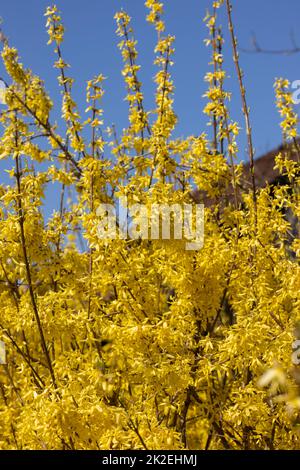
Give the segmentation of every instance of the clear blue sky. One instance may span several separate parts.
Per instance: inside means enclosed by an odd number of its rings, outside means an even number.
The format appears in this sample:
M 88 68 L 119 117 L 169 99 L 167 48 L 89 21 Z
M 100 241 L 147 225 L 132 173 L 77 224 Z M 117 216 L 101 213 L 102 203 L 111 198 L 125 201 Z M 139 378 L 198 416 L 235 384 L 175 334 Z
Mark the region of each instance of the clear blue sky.
M 142 66 L 141 78 L 143 82 L 147 105 L 151 108 L 153 104 L 153 86 L 152 79 L 156 69 L 153 65 L 153 49 L 155 42 L 155 34 L 152 28 L 145 20 L 144 0 L 58 0 L 56 3 L 62 12 L 66 30 L 63 56 L 72 66 L 70 72 L 76 79 L 74 94 L 80 105 L 80 109 L 84 110 L 85 82 L 99 72 L 107 76 L 105 102 L 105 125 L 115 124 L 119 130 L 126 125 L 126 115 L 125 90 L 120 71 L 122 64 L 115 31 L 114 13 L 122 7 L 132 16 L 139 52 L 139 62 Z M 207 32 L 202 20 L 208 7 L 213 2 L 206 0 L 165 0 L 165 16 L 168 32 L 176 36 L 176 52 L 173 73 L 176 88 L 175 109 L 179 117 L 179 123 L 176 134 L 181 135 L 197 134 L 206 130 L 206 118 L 202 112 L 204 101 L 201 97 L 207 87 L 202 78 L 208 69 L 209 50 L 202 44 Z M 241 53 L 241 63 L 244 70 L 253 127 L 254 140 L 257 156 L 280 143 L 279 119 L 274 103 L 273 81 L 275 77 L 283 76 L 293 80 L 300 79 L 300 54 L 288 56 L 256 55 Z M 11 43 L 18 48 L 23 63 L 43 78 L 53 99 L 60 98 L 56 80 L 57 71 L 52 68 L 54 58 L 53 47 L 46 45 L 47 39 L 43 14 L 50 2 L 46 0 L 10 0 L 1 2 L 0 15 L 3 19 L 3 28 Z M 240 47 L 250 47 L 251 30 L 255 32 L 261 46 L 268 48 L 291 48 L 290 34 L 292 30 L 300 45 L 300 0 L 232 0 L 234 8 L 233 15 Z M 232 62 L 230 45 L 226 33 L 226 67 L 232 77 L 227 83 L 227 88 L 233 91 L 232 116 L 243 125 L 239 95 Z M 240 158 L 245 159 L 246 140 L 242 137 Z M 225 29 L 227 24 L 225 15 L 222 20 Z M 4 73 L 0 65 L 0 74 Z

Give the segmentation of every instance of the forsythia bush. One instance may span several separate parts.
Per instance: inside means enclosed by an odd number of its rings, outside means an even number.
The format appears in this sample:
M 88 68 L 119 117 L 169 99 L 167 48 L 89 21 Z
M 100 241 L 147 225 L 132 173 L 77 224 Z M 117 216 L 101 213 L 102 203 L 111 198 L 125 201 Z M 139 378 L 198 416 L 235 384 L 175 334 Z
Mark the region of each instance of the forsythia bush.
M 146 0 L 147 20 L 156 29 L 158 38 L 155 53 L 156 106 L 152 111 L 145 110 L 135 41 L 129 15 L 123 11 L 115 15 L 120 49 L 124 63 L 123 74 L 127 90 L 129 125 L 119 136 L 115 128 L 105 128 L 101 106 L 104 76 L 100 75 L 88 81 L 86 119 L 82 120 L 72 96 L 73 79 L 69 75 L 62 48 L 64 28 L 56 6 L 47 8 L 46 15 L 49 42 L 55 49 L 55 64 L 62 93 L 61 124 L 51 121 L 52 102 L 40 78 L 20 62 L 17 50 L 4 38 L 2 56 L 7 73 L 5 99 L 1 115 L 0 158 L 8 162 L 11 184 L 0 184 L 0 327 L 7 354 L 6 363 L 0 366 L 0 449 L 299 449 L 300 397 L 300 369 L 292 360 L 292 344 L 296 340 L 300 309 L 299 231 L 291 226 L 287 213 L 299 218 L 299 162 L 284 150 L 276 159 L 276 165 L 287 184 L 257 190 L 253 170 L 253 149 L 249 114 L 229 1 L 215 1 L 205 19 L 209 36 L 206 42 L 212 53 L 211 67 L 205 78 L 207 85 L 205 112 L 211 125 L 211 132 L 183 139 L 173 137 L 177 119 L 172 107 L 174 86 L 170 75 L 174 52 L 174 37 L 166 34 L 162 4 L 156 0 Z M 99 237 L 97 208 L 102 204 L 116 204 L 121 196 L 127 196 L 129 204 L 181 204 L 193 202 L 196 193 L 198 201 L 209 201 L 205 209 L 205 243 L 201 250 L 186 250 L 183 241 L 120 238 L 104 240 Z M 239 81 L 247 135 L 251 173 L 246 183 L 241 164 L 237 164 L 239 125 L 231 120 L 228 107 L 230 94 L 226 89 L 226 74 L 223 64 L 223 38 L 217 15 L 221 8 L 227 10 L 232 49 Z M 274 87 L 286 146 L 298 155 L 297 120 L 286 80 L 278 79 Z M 60 194 L 59 208 L 48 218 L 44 218 L 45 190 L 53 185 Z

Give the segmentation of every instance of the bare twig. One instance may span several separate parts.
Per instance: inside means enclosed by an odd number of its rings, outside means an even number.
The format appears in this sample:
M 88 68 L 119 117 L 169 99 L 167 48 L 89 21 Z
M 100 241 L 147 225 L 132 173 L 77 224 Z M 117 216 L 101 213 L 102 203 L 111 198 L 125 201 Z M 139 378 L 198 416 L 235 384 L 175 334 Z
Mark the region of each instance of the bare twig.
M 240 50 L 245 53 L 256 54 L 283 55 L 287 55 L 286 56 L 295 54 L 300 52 L 300 48 L 297 44 L 295 40 L 293 32 L 291 32 L 291 36 L 292 48 L 286 49 L 268 49 L 262 48 L 258 42 L 254 33 L 252 33 L 251 37 L 252 49 L 242 48 Z

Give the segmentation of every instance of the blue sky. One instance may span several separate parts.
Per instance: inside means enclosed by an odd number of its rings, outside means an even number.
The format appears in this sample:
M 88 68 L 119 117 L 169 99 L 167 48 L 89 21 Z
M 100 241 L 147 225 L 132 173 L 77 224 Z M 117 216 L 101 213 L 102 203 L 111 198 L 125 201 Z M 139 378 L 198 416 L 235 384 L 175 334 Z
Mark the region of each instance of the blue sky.
M 105 125 L 114 123 L 119 130 L 126 125 L 127 106 L 124 100 L 125 90 L 121 75 L 122 63 L 115 33 L 114 13 L 122 7 L 132 16 L 139 52 L 139 62 L 142 66 L 141 78 L 146 99 L 146 104 L 150 109 L 153 105 L 153 77 L 155 73 L 153 49 L 156 37 L 152 27 L 145 20 L 144 0 L 59 0 L 55 2 L 61 10 L 66 29 L 63 51 L 64 58 L 72 65 L 70 72 L 75 78 L 74 95 L 83 111 L 85 104 L 85 81 L 101 72 L 108 78 L 105 84 Z M 201 97 L 207 87 L 202 78 L 208 69 L 209 50 L 202 44 L 207 32 L 202 20 L 212 2 L 207 0 L 165 0 L 165 18 L 168 32 L 176 36 L 176 50 L 173 76 L 176 88 L 175 101 L 175 110 L 179 117 L 176 135 L 198 134 L 206 130 L 206 119 L 202 111 L 205 102 Z M 241 63 L 244 71 L 253 128 L 254 142 L 257 156 L 280 143 L 279 117 L 275 108 L 273 86 L 275 77 L 284 76 L 292 81 L 300 78 L 300 54 L 285 56 L 249 54 L 241 53 Z M 43 78 L 53 99 L 59 99 L 59 89 L 56 82 L 57 71 L 52 68 L 54 58 L 53 47 L 48 45 L 43 14 L 50 2 L 46 0 L 10 0 L 1 2 L 0 15 L 3 19 L 3 29 L 11 42 L 19 51 L 23 63 Z M 250 47 L 251 31 L 255 32 L 261 46 L 267 48 L 291 48 L 290 34 L 292 30 L 300 45 L 299 19 L 300 15 L 300 0 L 232 0 L 234 20 L 240 47 Z M 227 89 L 233 92 L 231 105 L 232 115 L 243 126 L 243 119 L 240 112 L 241 106 L 232 60 L 232 55 L 227 31 L 225 35 L 226 43 L 225 66 L 231 77 L 227 83 Z M 245 153 L 246 139 L 241 135 L 240 159 L 246 159 Z M 223 14 L 221 20 L 225 30 L 227 25 L 226 18 Z M 0 75 L 4 68 L 0 65 Z

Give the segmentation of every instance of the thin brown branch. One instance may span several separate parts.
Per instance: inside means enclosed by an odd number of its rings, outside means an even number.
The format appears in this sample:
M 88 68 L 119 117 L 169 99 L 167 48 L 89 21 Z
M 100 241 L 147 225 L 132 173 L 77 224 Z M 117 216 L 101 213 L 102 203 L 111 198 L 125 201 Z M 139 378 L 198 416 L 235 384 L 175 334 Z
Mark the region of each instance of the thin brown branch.
M 54 388 L 57 389 L 57 386 L 54 372 L 49 352 L 47 346 L 41 321 L 37 305 L 33 287 L 32 280 L 30 265 L 26 243 L 25 231 L 24 224 L 24 213 L 22 201 L 21 176 L 19 157 L 19 153 L 17 153 L 15 158 L 16 170 L 15 177 L 16 175 L 17 189 L 17 206 L 18 218 L 20 230 L 21 246 L 23 254 L 23 258 L 25 266 L 27 282 L 32 306 L 40 337 L 41 341 L 42 349 L 44 353 L 51 377 Z M 18 148 L 18 132 L 16 127 L 16 135 L 15 139 L 16 149 Z

